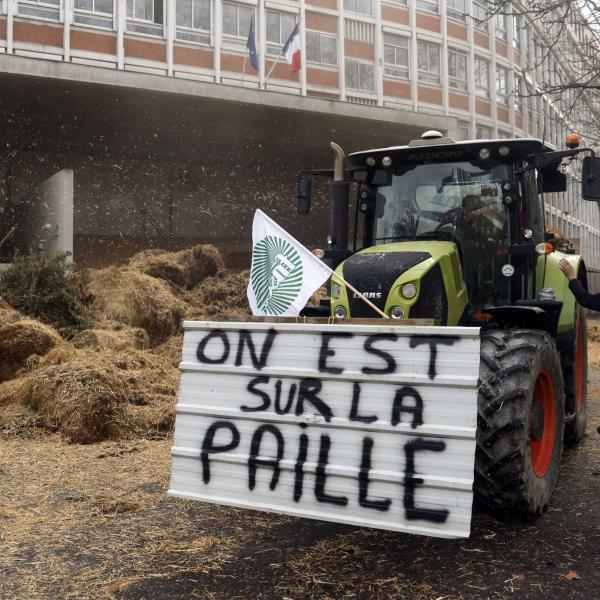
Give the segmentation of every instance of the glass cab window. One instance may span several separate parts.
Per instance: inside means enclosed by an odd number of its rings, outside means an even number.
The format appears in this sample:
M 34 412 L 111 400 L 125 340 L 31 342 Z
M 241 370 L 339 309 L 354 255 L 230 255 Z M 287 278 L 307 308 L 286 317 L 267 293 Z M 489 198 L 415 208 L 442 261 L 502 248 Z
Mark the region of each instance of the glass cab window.
M 456 243 L 460 253 L 465 280 L 472 306 L 496 305 L 509 300 L 506 279 L 501 272 L 502 265 L 506 263 L 506 250 L 510 244 L 508 214 L 502 202 L 502 183 L 509 179 L 509 166 L 499 163 L 485 168 L 473 162 L 452 163 L 411 165 L 399 167 L 392 173 L 377 170 L 372 179 L 375 203 L 372 226 L 372 244 L 381 244 L 412 240 L 430 240 L 451 241 Z

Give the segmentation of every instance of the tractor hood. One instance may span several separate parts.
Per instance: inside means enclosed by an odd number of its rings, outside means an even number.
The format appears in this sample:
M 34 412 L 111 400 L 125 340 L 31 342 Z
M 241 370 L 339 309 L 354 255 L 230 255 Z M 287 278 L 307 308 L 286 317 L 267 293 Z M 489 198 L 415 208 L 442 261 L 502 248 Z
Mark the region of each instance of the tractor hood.
M 355 254 L 343 262 L 337 269 L 338 273 L 379 308 L 389 314 L 393 307 L 399 307 L 404 317 L 434 319 L 444 324 L 457 320 L 461 315 L 456 316 L 457 310 L 464 310 L 464 302 L 462 308 L 456 306 L 457 291 L 464 290 L 456 245 L 452 242 L 442 241 L 408 241 L 370 247 Z M 369 318 L 379 316 L 359 296 L 338 286 L 332 286 L 332 310 L 341 303 L 346 309 L 350 318 Z M 414 285 L 417 294 L 410 298 L 403 291 L 403 287 L 409 283 Z

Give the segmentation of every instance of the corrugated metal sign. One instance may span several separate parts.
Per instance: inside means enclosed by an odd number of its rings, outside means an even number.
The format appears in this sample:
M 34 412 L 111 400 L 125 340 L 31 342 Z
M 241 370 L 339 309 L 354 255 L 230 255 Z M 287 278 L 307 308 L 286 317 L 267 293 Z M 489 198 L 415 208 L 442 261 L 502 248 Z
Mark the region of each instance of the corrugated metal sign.
M 266 323 L 185 322 L 182 374 L 175 429 L 170 495 L 185 498 L 370 527 L 444 537 L 466 537 L 470 534 L 480 343 L 477 328 Z

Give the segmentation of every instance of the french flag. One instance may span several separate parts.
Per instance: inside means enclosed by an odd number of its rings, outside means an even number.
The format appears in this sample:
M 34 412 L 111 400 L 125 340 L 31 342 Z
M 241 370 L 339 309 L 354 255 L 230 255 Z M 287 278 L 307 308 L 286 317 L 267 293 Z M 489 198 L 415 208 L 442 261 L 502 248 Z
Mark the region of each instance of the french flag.
M 299 23 L 296 23 L 294 28 L 283 48 L 282 52 L 285 56 L 287 61 L 292 67 L 292 72 L 298 72 L 301 68 L 301 51 L 300 38 Z

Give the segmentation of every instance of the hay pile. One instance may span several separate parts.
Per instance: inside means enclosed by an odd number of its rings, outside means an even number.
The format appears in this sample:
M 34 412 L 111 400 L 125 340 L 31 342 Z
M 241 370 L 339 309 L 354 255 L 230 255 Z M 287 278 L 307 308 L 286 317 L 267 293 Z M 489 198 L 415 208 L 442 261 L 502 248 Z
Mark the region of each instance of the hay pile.
M 145 330 L 152 344 L 160 343 L 179 331 L 185 308 L 184 304 L 174 295 L 167 283 L 133 269 L 110 267 L 91 272 L 87 291 L 91 297 L 91 308 L 98 321 L 115 321 Z
M 77 348 L 87 348 L 98 351 L 107 351 L 111 350 L 120 351 L 132 348 L 139 350 L 144 350 L 149 348 L 150 344 L 150 340 L 147 332 L 143 329 L 124 326 L 115 330 L 107 329 L 91 329 L 85 330 L 75 335 L 72 341 L 73 345 Z
M 220 314 L 249 314 L 246 292 L 249 272 L 233 273 L 224 270 L 221 256 L 214 246 L 203 245 L 179 252 L 145 251 L 134 256 L 126 266 L 92 270 L 86 276 L 85 300 L 90 316 L 90 328 L 78 332 L 67 342 L 53 328 L 8 309 L 0 309 L 0 431 L 17 432 L 11 421 L 27 422 L 27 432 L 47 429 L 57 432 L 72 443 L 94 443 L 102 440 L 138 437 L 165 437 L 173 428 L 182 344 L 181 325 L 183 318 L 212 318 Z
M 195 246 L 191 248 L 176 252 L 167 252 L 159 250 L 145 250 L 133 256 L 127 264 L 130 268 L 150 276 L 168 281 L 177 286 L 190 289 L 202 282 L 203 280 L 224 270 L 224 261 L 219 251 L 215 246 L 208 244 Z
M 99 353 L 93 350 L 79 350 L 72 347 L 65 352 L 50 353 L 25 376 L 0 384 L 0 406 L 21 405 L 31 409 L 31 420 L 35 425 L 59 432 L 70 442 L 85 443 L 139 436 L 164 436 L 171 430 L 174 418 L 174 407 L 179 375 L 177 369 L 160 358 L 147 352 L 131 349 L 121 352 Z
M 42 356 L 56 346 L 62 345 L 63 341 L 59 334 L 51 327 L 32 319 L 20 319 L 0 325 L 0 382 L 14 377 L 18 371 L 24 367 L 27 360 L 33 355 Z
M 213 318 L 218 315 L 234 315 L 247 316 L 251 315 L 246 293 L 250 272 L 246 270 L 241 272 L 222 272 L 212 277 L 208 277 L 198 286 L 191 291 L 185 298 L 189 306 L 186 315 L 186 319 L 194 319 Z

